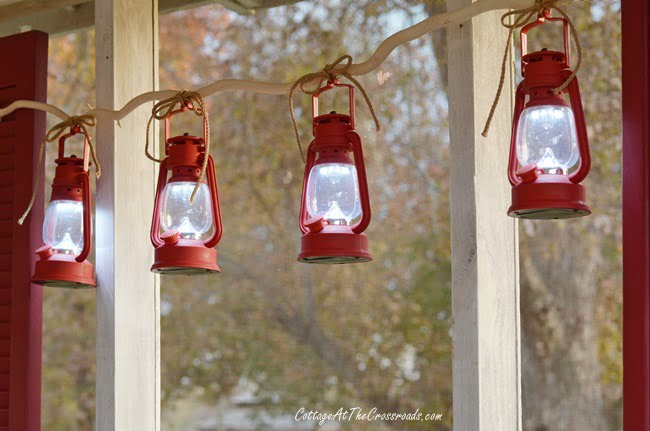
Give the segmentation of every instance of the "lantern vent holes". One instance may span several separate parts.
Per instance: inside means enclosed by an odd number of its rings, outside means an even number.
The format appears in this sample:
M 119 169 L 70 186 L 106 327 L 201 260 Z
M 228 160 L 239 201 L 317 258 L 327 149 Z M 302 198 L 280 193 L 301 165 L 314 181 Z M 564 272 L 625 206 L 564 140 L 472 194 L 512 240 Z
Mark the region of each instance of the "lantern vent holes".
M 327 150 L 325 149 L 321 150 L 320 152 L 324 154 L 325 153 L 327 153 Z M 334 149 L 333 152 L 337 153 L 341 150 L 338 149 Z M 344 154 L 348 154 L 348 151 L 347 150 L 343 150 L 343 151 Z M 196 171 L 199 172 L 201 171 Z
M 172 170 L 172 176 L 178 176 L 197 175 L 197 176 L 200 174 L 201 170 L 199 169 L 183 167 L 177 167 Z
M 58 185 L 60 186 L 53 186 L 52 189 L 52 195 L 54 196 L 59 195 L 57 196 L 61 197 L 61 195 L 68 196 L 74 195 L 81 196 L 82 194 L 82 188 L 70 187 L 63 185 L 64 186 Z

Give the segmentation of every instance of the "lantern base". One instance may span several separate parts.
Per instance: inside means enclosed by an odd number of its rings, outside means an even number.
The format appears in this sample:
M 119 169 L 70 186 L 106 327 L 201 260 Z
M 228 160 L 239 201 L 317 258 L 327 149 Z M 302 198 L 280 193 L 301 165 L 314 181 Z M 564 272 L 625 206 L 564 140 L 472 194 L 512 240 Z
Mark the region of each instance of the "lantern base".
M 89 261 L 77 262 L 74 257 L 76 256 L 56 253 L 47 258 L 36 261 L 32 283 L 46 286 L 76 289 L 85 289 L 97 287 L 94 277 L 94 267 Z
M 367 262 L 373 259 L 368 250 L 368 238 L 363 234 L 354 234 L 349 226 L 325 225 L 322 230 L 315 232 L 309 232 L 302 236 L 301 241 L 301 252 L 297 259 L 299 262 L 318 264 L 342 264 Z
M 206 247 L 201 241 L 190 239 L 179 239 L 177 243 L 170 245 L 166 244 L 156 248 L 154 253 L 155 261 L 151 268 L 152 272 L 169 275 L 194 275 L 219 273 L 220 269 L 217 263 L 217 253 L 215 249 Z
M 591 214 L 591 210 L 586 202 L 586 188 L 582 185 L 571 182 L 566 175 L 542 174 L 532 181 L 524 182 L 512 188 L 512 205 L 508 211 L 508 215 L 515 218 L 536 219 L 564 219 L 582 217 Z

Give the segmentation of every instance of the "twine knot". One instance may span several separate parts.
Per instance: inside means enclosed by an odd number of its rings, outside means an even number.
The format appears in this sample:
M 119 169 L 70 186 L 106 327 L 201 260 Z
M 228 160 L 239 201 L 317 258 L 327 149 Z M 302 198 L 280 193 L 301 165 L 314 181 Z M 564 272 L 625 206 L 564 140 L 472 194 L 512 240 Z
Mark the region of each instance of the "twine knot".
M 349 70 L 353 63 L 352 57 L 346 54 L 340 57 L 332 63 L 328 64 L 319 71 L 306 74 L 297 79 L 293 84 L 289 93 L 289 106 L 294 132 L 298 146 L 303 162 L 306 161 L 299 134 L 297 123 L 295 116 L 294 99 L 295 93 L 298 88 L 305 94 L 312 96 L 320 89 L 325 82 L 335 82 L 341 75 L 353 83 L 359 90 L 362 94 L 372 116 L 377 131 L 379 132 L 381 128 L 376 112 L 366 91 L 359 81 L 350 74 Z M 307 88 L 306 85 L 310 84 L 318 79 L 316 86 L 312 89 Z M 341 65 L 342 64 L 345 60 L 345 64 Z
M 557 5 L 557 0 L 535 0 L 534 5 L 528 8 L 513 10 L 502 15 L 501 20 L 502 26 L 510 30 L 509 31 L 502 63 L 501 73 L 498 88 L 483 131 L 482 136 L 487 137 L 498 104 L 502 93 L 505 80 L 505 76 L 510 45 L 516 29 L 524 27 L 528 24 L 535 18 L 546 12 L 556 11 L 567 21 L 572 38 L 575 43 L 577 51 L 577 59 L 576 64 L 572 72 L 563 84 L 553 90 L 554 94 L 559 94 L 564 91 L 575 77 L 582 64 L 582 49 L 579 38 L 574 24 L 570 17 Z M 514 21 L 508 22 L 509 17 L 514 17 Z
M 203 117 L 205 136 L 205 156 L 202 163 L 201 170 L 194 189 L 190 197 L 190 203 L 193 203 L 196 195 L 205 176 L 208 164 L 208 160 L 210 147 L 210 132 L 209 117 L 204 98 L 197 92 L 183 89 L 170 98 L 160 101 L 153 106 L 152 112 L 147 124 L 145 152 L 147 158 L 160 164 L 165 158 L 156 158 L 149 150 L 150 142 L 149 133 L 151 124 L 154 119 L 159 120 L 164 120 L 174 114 L 176 105 L 180 105 L 180 109 L 191 109 L 198 117 Z
M 31 197 L 27 207 L 23 214 L 18 220 L 18 224 L 22 225 L 30 212 L 34 204 L 41 172 L 40 168 L 44 158 L 45 147 L 48 142 L 52 142 L 61 137 L 66 130 L 73 130 L 77 133 L 82 133 L 87 140 L 91 156 L 96 168 L 96 178 L 101 177 L 101 167 L 97 158 L 95 147 L 91 136 L 86 127 L 94 127 L 96 124 L 96 119 L 91 113 L 78 116 L 71 116 L 55 125 L 46 133 L 45 138 L 41 143 L 38 158 L 36 172 L 34 176 L 33 188 Z

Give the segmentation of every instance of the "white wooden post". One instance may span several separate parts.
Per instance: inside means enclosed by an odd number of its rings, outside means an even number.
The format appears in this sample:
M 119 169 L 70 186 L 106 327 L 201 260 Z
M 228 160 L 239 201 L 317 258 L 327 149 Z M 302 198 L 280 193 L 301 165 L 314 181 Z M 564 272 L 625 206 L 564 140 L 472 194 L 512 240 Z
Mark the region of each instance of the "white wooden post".
M 455 431 L 520 431 L 521 424 L 519 291 L 517 222 L 506 215 L 510 200 L 510 187 L 506 174 L 510 136 L 513 87 L 510 67 L 502 99 L 487 140 L 480 135 L 496 89 L 507 32 L 500 24 L 500 16 L 503 12 L 486 13 L 463 24 L 450 28 L 448 34 L 449 60 L 449 89 L 451 156 L 452 298 L 453 328 L 453 406 Z M 470 4 L 473 0 L 448 0 L 448 7 L 451 11 Z
M 156 431 L 160 430 L 159 391 L 159 280 L 149 270 L 154 254 L 148 237 L 155 186 L 155 166 L 144 155 L 146 122 L 152 105 L 140 108 L 121 121 L 121 128 L 116 124 L 99 120 L 96 141 L 103 174 L 97 183 L 96 226 L 97 296 L 97 364 L 96 409 L 97 431 Z M 157 89 L 158 75 L 157 37 L 158 7 L 157 0 L 102 0 L 96 2 L 96 39 L 97 103 L 100 108 L 120 108 L 131 98 L 141 93 Z

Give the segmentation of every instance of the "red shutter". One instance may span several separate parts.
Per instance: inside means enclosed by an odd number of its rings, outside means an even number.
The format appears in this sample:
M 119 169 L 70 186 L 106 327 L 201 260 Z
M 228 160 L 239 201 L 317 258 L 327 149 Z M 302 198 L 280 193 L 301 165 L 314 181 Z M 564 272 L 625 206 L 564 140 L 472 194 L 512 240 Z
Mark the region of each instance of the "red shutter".
M 40 230 L 43 215 L 42 188 L 31 214 L 23 226 L 18 226 L 16 222 L 29 201 L 38 146 L 43 138 L 45 130 L 45 113 L 23 109 L 1 119 L 0 124 L 0 431 L 40 431 L 42 300 L 42 291 L 39 286 L 31 285 L 30 280 L 34 259 L 33 249 L 41 245 Z M 5 106 L 17 99 L 46 101 L 48 39 L 47 34 L 39 32 L 29 32 L 21 34 L 0 38 L 0 106 Z
M 622 7 L 623 61 L 623 197 L 624 335 L 624 429 L 632 431 L 650 431 L 650 130 L 650 84 L 649 80 L 650 36 L 650 7 L 647 0 L 626 0 L 621 2 Z

